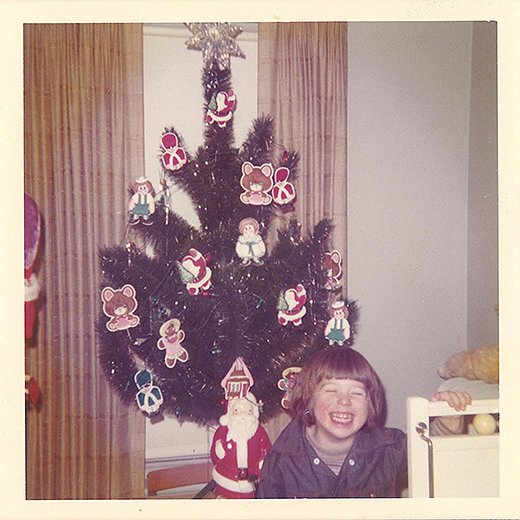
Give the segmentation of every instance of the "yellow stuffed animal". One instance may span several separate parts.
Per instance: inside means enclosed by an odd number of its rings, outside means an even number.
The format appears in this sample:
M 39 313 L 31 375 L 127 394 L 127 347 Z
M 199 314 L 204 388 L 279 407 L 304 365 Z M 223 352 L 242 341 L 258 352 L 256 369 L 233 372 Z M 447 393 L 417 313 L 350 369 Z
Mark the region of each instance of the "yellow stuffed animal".
M 490 383 L 499 383 L 499 344 L 486 346 L 457 353 L 453 355 L 447 360 L 443 366 L 438 369 L 438 374 L 441 378 L 446 379 L 457 377 L 461 377 L 472 380 L 481 380 Z

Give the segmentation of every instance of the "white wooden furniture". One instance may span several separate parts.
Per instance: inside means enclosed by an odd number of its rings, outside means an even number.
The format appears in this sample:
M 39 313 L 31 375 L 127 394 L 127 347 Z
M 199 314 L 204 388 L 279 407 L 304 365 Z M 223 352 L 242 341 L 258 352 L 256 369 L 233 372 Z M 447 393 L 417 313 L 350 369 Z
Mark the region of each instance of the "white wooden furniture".
M 464 412 L 456 412 L 444 402 L 435 402 L 419 397 L 409 397 L 407 401 L 407 434 L 408 450 L 409 498 L 426 497 L 499 497 L 499 433 L 488 435 L 471 434 L 442 436 L 430 436 L 429 425 L 430 419 L 439 416 L 489 414 L 499 413 L 499 399 L 476 399 Z

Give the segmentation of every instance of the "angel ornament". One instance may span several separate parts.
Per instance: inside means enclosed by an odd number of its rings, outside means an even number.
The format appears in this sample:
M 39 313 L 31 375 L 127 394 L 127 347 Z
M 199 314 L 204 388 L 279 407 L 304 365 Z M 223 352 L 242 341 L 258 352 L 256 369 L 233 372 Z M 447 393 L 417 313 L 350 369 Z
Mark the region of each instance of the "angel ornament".
M 242 260 L 242 265 L 249 265 L 251 261 L 258 265 L 263 263 L 261 259 L 266 254 L 266 248 L 262 238 L 259 232 L 259 223 L 253 218 L 245 218 L 240 221 L 239 226 L 240 235 L 236 244 L 236 253 Z

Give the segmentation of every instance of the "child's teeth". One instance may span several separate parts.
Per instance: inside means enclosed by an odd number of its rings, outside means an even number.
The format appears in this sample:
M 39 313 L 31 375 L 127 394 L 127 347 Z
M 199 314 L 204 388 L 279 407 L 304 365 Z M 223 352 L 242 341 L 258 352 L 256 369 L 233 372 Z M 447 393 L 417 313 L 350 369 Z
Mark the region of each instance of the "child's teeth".
M 333 413 L 332 416 L 333 417 L 337 419 L 343 420 L 347 420 L 351 418 L 352 416 L 352 414 L 346 413 Z

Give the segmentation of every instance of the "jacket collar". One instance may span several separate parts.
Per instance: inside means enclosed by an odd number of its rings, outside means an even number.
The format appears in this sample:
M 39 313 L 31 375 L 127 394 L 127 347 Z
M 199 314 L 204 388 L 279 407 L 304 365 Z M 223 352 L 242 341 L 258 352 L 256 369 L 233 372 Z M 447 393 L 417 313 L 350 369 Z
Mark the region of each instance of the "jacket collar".
M 349 453 L 368 454 L 375 451 L 384 446 L 392 445 L 396 443 L 396 439 L 391 429 L 385 428 L 376 428 L 371 430 L 367 430 L 363 428 L 357 434 L 353 445 Z M 292 420 L 282 432 L 273 446 L 273 451 L 293 455 L 304 453 L 306 440 L 305 435 L 305 427 L 297 422 L 296 420 Z

